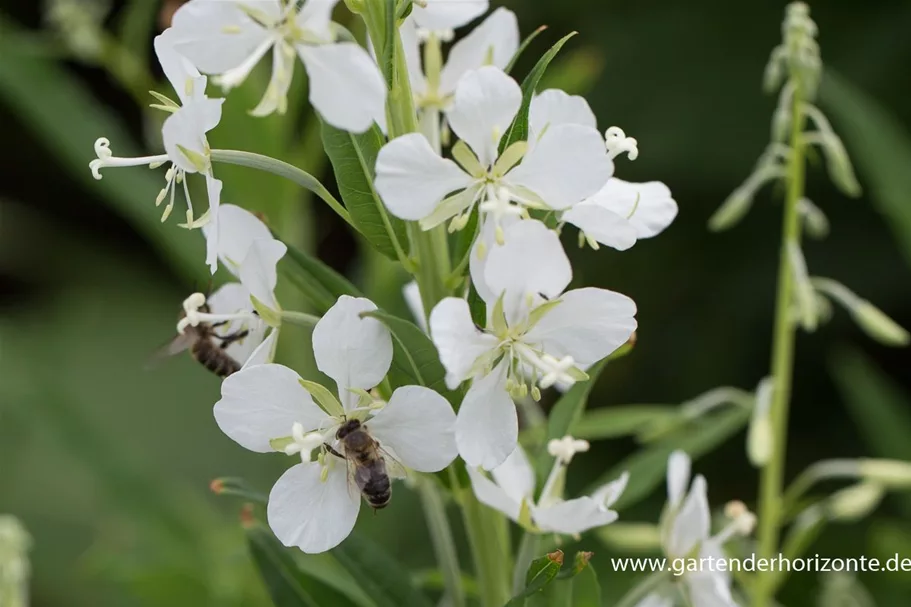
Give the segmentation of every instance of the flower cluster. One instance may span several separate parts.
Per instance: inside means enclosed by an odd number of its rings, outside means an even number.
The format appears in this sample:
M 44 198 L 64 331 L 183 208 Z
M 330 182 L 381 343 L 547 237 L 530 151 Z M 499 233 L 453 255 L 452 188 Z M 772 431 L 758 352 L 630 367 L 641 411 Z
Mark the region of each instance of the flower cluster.
M 155 39 L 155 53 L 177 99 L 156 92 L 154 108 L 168 114 L 161 124 L 162 155 L 116 158 L 107 139 L 98 139 L 90 168 L 98 180 L 104 167 L 166 166 L 165 184 L 156 200 L 164 222 L 174 209 L 177 189 L 182 188 L 187 206 L 185 228 L 200 229 L 206 240 L 206 262 L 213 274 L 220 265 L 234 278 L 210 294 L 194 293 L 185 299 L 172 352 L 186 349 L 225 379 L 213 413 L 220 428 L 239 445 L 256 452 L 279 452 L 301 459 L 275 482 L 267 505 L 268 522 L 282 543 L 315 553 L 333 548 L 352 531 L 363 498 L 375 509 L 387 506 L 393 480 L 408 473 L 440 472 L 460 455 L 477 498 L 534 533 L 575 534 L 613 522 L 618 514 L 610 509 L 625 487 L 627 475 L 587 496 L 564 500 L 563 483 L 569 461 L 589 443 L 566 437 L 546 444 L 555 462 L 545 485 L 535 493 L 533 468 L 518 441 L 517 399 L 541 400 L 543 390 L 588 380 L 587 370 L 629 341 L 637 327 L 635 303 L 625 295 L 597 287 L 568 288 L 574 275 L 560 237 L 567 224 L 576 227 L 579 245 L 624 250 L 665 230 L 678 211 L 668 188 L 659 182 L 631 183 L 615 178 L 615 162 L 623 154 L 634 161 L 639 143 L 614 125 L 602 132 L 586 100 L 559 90 L 520 85 L 510 73 L 521 44 L 515 13 L 501 7 L 443 52 L 457 30 L 486 13 L 487 1 L 428 0 L 402 3 L 347 2 L 368 26 L 368 49 L 331 18 L 338 0 L 190 0 L 175 12 L 171 26 Z M 370 131 L 383 139 L 371 155 L 354 150 L 369 189 L 391 240 L 402 249 L 391 222 L 407 222 L 409 252 L 396 251 L 418 282 L 410 287 L 424 339 L 435 346 L 435 367 L 445 369 L 446 397 L 424 385 L 406 385 L 389 374 L 395 355 L 392 327 L 373 302 L 323 286 L 336 299 L 321 318 L 283 309 L 275 296 L 279 263 L 289 250 L 260 218 L 238 206 L 222 203 L 222 182 L 216 179 L 212 164 L 229 157 L 209 146 L 206 135 L 218 126 L 224 99 L 206 96 L 207 79 L 226 93 L 243 83 L 266 55 L 271 53 L 271 76 L 253 117 L 286 112 L 297 58 L 303 63 L 312 111 L 329 128 L 356 134 Z M 312 349 L 318 369 L 335 383 L 333 391 L 273 361 L 283 319 L 313 320 Z M 448 251 L 457 239 L 463 242 L 464 259 L 429 278 L 426 269 L 446 266 L 420 243 L 430 235 Z M 194 207 L 186 180 L 193 173 L 204 176 L 209 204 L 204 213 Z M 347 221 L 360 209 L 347 200 L 335 209 Z M 255 166 L 281 174 L 273 159 L 258 156 Z M 347 173 L 334 166 L 342 195 L 360 187 L 342 183 Z

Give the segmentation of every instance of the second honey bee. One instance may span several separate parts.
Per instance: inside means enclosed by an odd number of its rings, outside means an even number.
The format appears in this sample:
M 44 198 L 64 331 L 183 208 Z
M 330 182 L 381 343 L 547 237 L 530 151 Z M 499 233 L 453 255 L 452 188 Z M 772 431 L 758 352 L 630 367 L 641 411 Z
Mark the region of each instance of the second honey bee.
M 399 470 L 400 465 L 385 457 L 382 449 L 377 441 L 371 437 L 366 428 L 359 420 L 352 419 L 342 423 L 336 434 L 336 438 L 340 441 L 344 454 L 339 453 L 330 447 L 330 451 L 339 457 L 346 459 L 357 487 L 370 506 L 376 510 L 386 508 L 391 498 L 391 483 L 390 474 L 387 470 L 387 462 L 394 467 L 393 475 L 402 476 L 404 472 Z
M 242 341 L 249 333 L 249 329 L 244 329 L 225 334 L 219 334 L 216 329 L 229 323 L 226 321 L 215 323 L 200 322 L 197 326 L 187 326 L 183 333 L 174 338 L 158 355 L 163 356 L 172 356 L 189 349 L 191 356 L 209 370 L 220 377 L 224 378 L 240 370 L 242 364 L 236 360 L 227 352 L 227 348 L 233 343 Z M 200 308 L 200 312 L 209 313 L 208 305 Z

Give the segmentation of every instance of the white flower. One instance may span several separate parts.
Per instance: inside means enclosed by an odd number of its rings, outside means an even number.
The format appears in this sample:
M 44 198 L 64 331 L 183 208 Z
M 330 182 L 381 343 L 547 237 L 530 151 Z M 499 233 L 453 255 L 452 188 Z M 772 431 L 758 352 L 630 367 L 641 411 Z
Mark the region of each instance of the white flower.
M 336 434 L 341 423 L 357 419 L 382 448 L 390 471 L 400 463 L 419 472 L 436 472 L 446 467 L 456 456 L 453 433 L 454 413 L 446 400 L 434 391 L 417 385 L 398 388 L 387 403 L 374 401 L 364 390 L 380 383 L 391 365 L 392 343 L 388 330 L 378 321 L 360 314 L 377 308 L 368 300 L 343 296 L 316 325 L 312 338 L 317 367 L 337 382 L 339 402 L 330 402 L 325 393 L 313 392 L 328 411 L 317 405 L 295 371 L 274 363 L 245 368 L 222 383 L 222 397 L 213 410 L 220 429 L 242 446 L 256 452 L 279 451 L 300 457 L 302 461 L 285 472 L 270 492 L 267 512 L 269 524 L 281 542 L 309 553 L 323 552 L 341 543 L 355 524 L 361 500 L 353 480 L 349 478 L 349 463 L 338 456 L 346 453 Z M 312 452 L 319 451 L 315 460 L 311 461 Z
M 624 473 L 620 478 L 603 486 L 591 495 L 563 501 L 561 493 L 567 467 L 574 453 L 588 450 L 588 443 L 567 438 L 551 441 L 548 446 L 550 452 L 559 454 L 537 502 L 535 500 L 535 474 L 523 449 L 519 445 L 503 463 L 491 471 L 492 480 L 472 467 L 468 466 L 468 473 L 475 493 L 479 501 L 499 511 L 532 531 L 573 535 L 614 522 L 619 515 L 609 508 L 618 500 L 628 482 L 628 474 Z
M 620 250 L 627 250 L 639 239 L 650 238 L 664 230 L 676 217 L 678 208 L 668 188 L 662 182 L 631 183 L 612 177 L 599 191 L 580 203 L 559 214 L 559 222 L 573 224 L 580 229 L 580 243 L 588 242 L 593 248 L 598 248 L 598 243 Z M 529 121 L 532 144 L 556 126 L 570 124 L 597 128 L 596 118 L 584 98 L 570 95 L 556 89 L 549 89 L 535 96 L 531 104 Z M 611 127 L 605 134 L 608 155 L 613 158 L 622 153 L 628 153 L 630 160 L 638 156 L 637 142 L 617 127 Z
M 210 241 L 218 235 L 217 255 L 224 265 L 240 282 L 227 283 L 207 298 L 198 292 L 184 302 L 185 315 L 178 324 L 178 332 L 183 332 L 187 326 L 195 326 L 202 322 L 213 323 L 219 336 L 232 336 L 247 331 L 243 340 L 232 340 L 226 349 L 229 355 L 246 366 L 272 361 L 278 337 L 281 309 L 274 293 L 277 282 L 277 262 L 288 252 L 285 244 L 273 238 L 268 228 L 253 214 L 238 206 L 225 204 L 221 207 L 218 225 L 209 224 L 203 227 L 203 233 Z M 269 336 L 264 339 L 268 324 L 274 326 Z
M 206 134 L 220 122 L 223 99 L 211 99 L 205 96 L 206 79 L 174 48 L 175 38 L 168 30 L 154 39 L 156 54 L 165 74 L 178 96 L 179 104 L 161 95 L 154 94 L 162 103 L 152 106 L 172 114 L 162 124 L 162 138 L 166 154 L 134 158 L 121 158 L 113 156 L 108 138 L 99 138 L 93 146 L 97 157 L 89 165 L 95 179 L 102 179 L 101 168 L 148 165 L 153 169 L 170 162 L 166 175 L 166 184 L 156 199 L 157 206 L 170 197 L 162 216 L 163 223 L 173 210 L 177 187 L 182 184 L 187 205 L 186 223 L 181 227 L 194 228 L 210 223 L 214 225 L 217 221 L 222 182 L 214 177 Z M 205 175 L 209 210 L 202 216 L 196 219 L 185 176 L 194 173 Z M 209 239 L 206 262 L 214 274 L 217 268 L 217 239 Z
M 483 5 L 487 3 L 443 2 L 437 1 L 419 12 L 416 4 L 411 17 L 405 20 L 400 29 L 404 51 L 412 88 L 418 110 L 433 108 L 446 111 L 451 107 L 453 95 L 462 76 L 470 71 L 489 65 L 504 69 L 517 51 L 519 44 L 519 30 L 515 14 L 504 7 L 498 8 L 468 34 L 452 46 L 444 65 L 436 65 L 429 61 L 421 61 L 421 43 L 427 40 L 428 36 L 439 34 L 421 23 L 426 21 L 422 16 L 447 5 L 467 7 L 471 5 Z
M 733 521 L 716 535 L 711 537 L 711 516 L 707 495 L 707 484 L 704 476 L 696 476 L 689 488 L 691 461 L 687 454 L 681 451 L 675 451 L 669 457 L 667 475 L 668 500 L 661 528 L 661 537 L 664 553 L 668 559 L 705 559 L 698 562 L 704 563 L 724 558 L 723 544 L 734 535 L 749 533 L 756 518 L 743 505 L 737 502 L 728 510 Z M 687 568 L 681 577 L 681 590 L 686 594 L 689 604 L 717 607 L 737 607 L 730 590 L 731 584 L 729 573 L 725 570 L 702 568 L 694 572 Z M 637 607 L 645 605 L 671 605 L 667 591 L 658 591 L 645 598 Z
M 377 66 L 366 50 L 353 42 L 337 41 L 336 26 L 331 20 L 331 13 L 338 0 L 307 0 L 298 9 L 298 2 L 283 2 L 279 0 L 192 0 L 176 11 L 172 22 L 177 50 L 190 59 L 201 72 L 218 75 L 216 81 L 226 90 L 241 84 L 266 53 L 272 50 L 272 77 L 262 100 L 252 113 L 261 116 L 286 111 L 287 95 L 293 75 L 295 54 L 300 57 L 308 76 L 309 100 L 329 124 L 348 131 L 364 132 L 385 112 L 386 86 Z
M 537 221 L 520 221 L 508 228 L 505 245 L 496 247 L 487 255 L 482 276 L 472 274 L 479 293 L 487 302 L 489 318 L 486 330 L 473 325 L 467 301 L 452 297 L 442 300 L 430 314 L 430 332 L 447 373 L 447 385 L 452 389 L 464 380 L 475 378 L 459 410 L 456 432 L 460 455 L 471 465 L 491 469 L 499 465 L 514 450 L 517 434 L 517 417 L 509 393 L 539 397 L 538 387 L 547 388 L 559 382 L 570 384 L 587 376 L 580 370 L 605 357 L 626 342 L 636 328 L 636 304 L 624 295 L 599 288 L 584 288 L 563 292 L 571 279 L 571 267 L 556 234 Z
M 416 0 L 413 5 L 411 16 L 420 28 L 428 31 L 439 32 L 455 29 L 468 23 L 488 10 L 488 0 Z
M 403 219 L 420 220 L 422 228 L 429 229 L 453 217 L 451 229 L 463 228 L 471 211 L 477 205 L 484 221 L 493 221 L 498 241 L 502 242 L 502 230 L 509 218 L 526 217 L 529 209 L 562 210 L 571 207 L 597 192 L 611 176 L 613 167 L 600 134 L 593 128 L 572 124 L 554 126 L 532 147 L 518 141 L 499 155 L 498 144 L 517 114 L 523 95 L 518 84 L 500 69 L 488 66 L 467 73 L 459 81 L 448 117 L 452 130 L 462 139 L 453 148 L 453 155 L 459 164 L 436 153 L 424 135 L 413 133 L 396 138 L 381 149 L 376 163 L 376 186 L 390 212 Z

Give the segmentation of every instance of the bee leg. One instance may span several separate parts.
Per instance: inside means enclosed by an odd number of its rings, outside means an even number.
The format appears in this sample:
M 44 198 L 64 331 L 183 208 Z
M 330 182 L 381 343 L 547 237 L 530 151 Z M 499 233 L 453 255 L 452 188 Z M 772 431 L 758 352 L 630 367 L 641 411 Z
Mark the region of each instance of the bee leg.
M 229 323 L 231 321 L 224 320 L 222 321 L 216 322 L 209 325 L 213 328 L 223 326 Z
M 221 346 L 222 350 L 235 341 L 239 341 L 245 338 L 249 334 L 249 330 L 242 330 L 235 333 L 217 337 L 222 341 Z
M 332 454 L 341 459 L 346 459 L 346 457 L 345 456 L 341 454 L 328 444 L 324 442 L 324 447 Z

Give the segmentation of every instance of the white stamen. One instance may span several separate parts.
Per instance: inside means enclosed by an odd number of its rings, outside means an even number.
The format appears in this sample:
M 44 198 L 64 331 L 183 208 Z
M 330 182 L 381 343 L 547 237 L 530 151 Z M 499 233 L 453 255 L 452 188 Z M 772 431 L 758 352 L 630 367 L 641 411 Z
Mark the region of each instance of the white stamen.
M 194 293 L 184 300 L 183 307 L 186 316 L 180 320 L 177 325 L 177 332 L 182 335 L 188 327 L 196 327 L 202 322 L 207 322 L 211 323 L 225 321 L 250 321 L 259 318 L 256 314 L 250 311 L 242 311 L 231 314 L 214 314 L 201 312 L 198 310 L 206 304 L 206 297 L 201 293 Z
M 606 145 L 609 157 L 612 159 L 622 153 L 627 153 L 629 160 L 635 160 L 638 156 L 638 151 L 637 140 L 631 137 L 627 137 L 624 131 L 620 127 L 612 126 L 605 133 Z
M 560 439 L 553 439 L 548 442 L 547 448 L 550 455 L 558 459 L 563 464 L 568 466 L 575 454 L 589 451 L 590 445 L 587 440 L 575 439 L 571 436 L 567 435 Z

